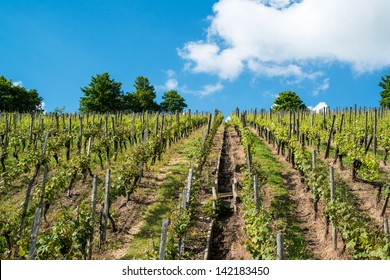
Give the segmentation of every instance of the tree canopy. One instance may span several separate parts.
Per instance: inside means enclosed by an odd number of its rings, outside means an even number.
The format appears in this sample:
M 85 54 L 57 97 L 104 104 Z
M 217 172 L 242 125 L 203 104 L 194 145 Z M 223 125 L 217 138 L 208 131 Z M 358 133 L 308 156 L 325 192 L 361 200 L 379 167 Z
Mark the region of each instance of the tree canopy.
M 16 84 L 11 81 L 13 80 L 7 80 L 4 76 L 0 76 L 0 111 L 14 111 L 25 112 L 37 110 L 42 110 L 42 98 L 35 89 L 28 90 L 22 86 Z
M 80 111 L 85 112 L 113 112 L 123 110 L 123 94 L 121 88 L 122 82 L 115 82 L 115 80 L 110 78 L 109 74 L 106 71 L 105 73 L 97 75 L 91 78 L 91 81 L 88 86 L 81 88 L 82 92 L 84 92 L 84 96 L 80 100 Z
M 160 105 L 162 111 L 170 112 L 181 111 L 188 106 L 185 102 L 184 98 L 180 95 L 178 93 L 176 90 L 171 90 L 169 91 L 164 93 L 163 97 L 163 100 Z
M 160 105 L 155 102 L 156 94 L 154 86 L 152 86 L 147 78 L 143 76 L 138 76 L 134 83 L 134 92 L 129 92 L 124 94 L 121 88 L 122 83 L 110 78 L 109 74 L 107 72 L 91 77 L 91 81 L 88 86 L 81 88 L 81 89 L 84 94 L 80 99 L 80 112 L 99 112 L 103 113 L 107 112 L 124 111 L 140 112 L 147 111 L 157 112 L 161 110 L 171 112 L 178 110 L 180 111 L 187 107 L 184 98 L 179 95 L 176 90 L 172 90 L 164 93 L 163 100 Z
M 387 75 L 381 77 L 381 80 L 378 85 L 383 89 L 380 93 L 382 99 L 380 101 L 380 105 L 384 107 L 390 108 L 390 75 L 387 74 Z
M 132 93 L 128 93 L 125 99 L 125 106 L 135 112 L 152 111 L 159 111 L 159 105 L 153 100 L 156 98 L 156 94 L 154 86 L 150 85 L 149 79 L 143 76 L 138 76 L 135 81 L 134 85 L 135 91 Z
M 274 100 L 273 110 L 278 111 L 287 111 L 291 110 L 295 111 L 308 108 L 306 106 L 301 99 L 295 92 L 291 91 L 282 91 L 284 92 L 280 92 L 278 97 Z

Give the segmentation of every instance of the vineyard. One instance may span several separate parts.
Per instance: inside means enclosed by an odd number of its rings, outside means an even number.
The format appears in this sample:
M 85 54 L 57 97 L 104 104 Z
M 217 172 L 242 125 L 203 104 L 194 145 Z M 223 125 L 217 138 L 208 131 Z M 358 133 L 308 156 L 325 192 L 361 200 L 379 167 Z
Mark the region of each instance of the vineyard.
M 390 238 L 388 222 L 388 207 L 390 192 L 390 168 L 387 161 L 390 148 L 390 114 L 389 110 L 358 108 L 340 110 L 276 112 L 263 110 L 235 111 L 226 123 L 218 110 L 212 113 L 187 112 L 170 114 L 149 113 L 127 114 L 42 114 L 0 113 L 0 259 L 163 259 L 176 260 L 241 259 L 390 259 Z

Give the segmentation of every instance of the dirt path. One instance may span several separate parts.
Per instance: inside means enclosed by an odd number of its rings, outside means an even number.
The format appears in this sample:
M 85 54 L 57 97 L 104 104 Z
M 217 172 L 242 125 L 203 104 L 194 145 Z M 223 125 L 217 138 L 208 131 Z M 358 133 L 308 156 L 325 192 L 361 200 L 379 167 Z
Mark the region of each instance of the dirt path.
M 245 154 L 242 147 L 238 136 L 234 129 L 230 126 L 224 130 L 223 139 L 224 139 L 222 148 L 220 168 L 218 175 L 218 193 L 223 209 L 214 230 L 210 258 L 215 260 L 219 259 L 236 260 L 251 259 L 250 255 L 245 249 L 243 244 L 244 238 L 244 222 L 241 215 L 242 207 L 239 201 L 236 205 L 236 211 L 234 211 L 234 207 L 232 203 L 233 197 L 233 183 L 237 182 L 239 184 L 241 181 L 241 175 L 240 170 L 244 163 Z
M 308 191 L 306 186 L 301 182 L 299 174 L 285 161 L 285 157 L 278 154 L 271 144 L 260 137 L 259 138 L 268 148 L 279 163 L 283 165 L 284 169 L 282 172 L 282 176 L 284 180 L 284 184 L 288 190 L 290 199 L 296 205 L 295 218 L 303 233 L 304 239 L 308 248 L 311 252 L 314 259 L 325 260 L 331 260 L 350 259 L 339 249 L 338 251 L 334 251 L 332 247 L 331 234 L 326 235 L 325 218 L 323 214 L 324 207 L 320 202 L 317 217 L 316 219 L 313 210 L 314 207 L 310 192 Z M 252 128 L 252 132 L 256 135 L 256 131 Z M 337 243 L 342 244 L 341 238 Z
M 145 171 L 142 180 L 135 193 L 131 195 L 131 200 L 126 204 L 126 198 L 120 198 L 112 205 L 111 209 L 115 209 L 117 218 L 117 224 L 119 231 L 115 233 L 108 231 L 107 239 L 112 241 L 107 244 L 105 251 L 95 256 L 100 259 L 123 259 L 131 246 L 134 238 L 142 229 L 144 220 L 143 216 L 147 213 L 147 209 L 157 201 L 157 191 L 166 178 L 173 173 L 172 167 L 180 163 L 189 164 L 188 160 L 181 155 L 176 146 L 182 145 L 194 138 L 195 134 L 188 138 L 183 139 L 173 146 L 163 154 L 161 162 L 155 166 L 151 166 L 149 170 Z
M 204 260 L 206 247 L 209 237 L 209 233 L 212 221 L 212 217 L 203 209 L 209 204 L 213 197 L 212 192 L 212 187 L 215 183 L 217 164 L 223 141 L 223 126 L 220 126 L 217 131 L 213 139 L 213 142 L 200 176 L 194 181 L 194 185 L 198 185 L 199 190 L 196 196 L 195 200 L 191 206 L 196 211 L 194 223 L 187 237 L 185 248 L 185 250 L 190 256 L 192 260 Z
M 354 195 L 356 202 L 359 211 L 365 212 L 375 223 L 379 227 L 383 225 L 383 217 L 381 217 L 381 213 L 384 202 L 384 198 L 380 196 L 379 203 L 377 199 L 378 194 L 378 190 L 371 185 L 366 183 L 360 182 L 356 182 L 352 180 L 351 170 L 348 168 L 341 168 L 339 164 L 333 164 L 333 159 L 325 159 L 322 153 L 319 158 L 324 161 L 328 164 L 334 166 L 335 174 L 337 176 L 344 182 L 349 186 L 350 192 Z M 389 214 L 384 216 L 389 218 Z

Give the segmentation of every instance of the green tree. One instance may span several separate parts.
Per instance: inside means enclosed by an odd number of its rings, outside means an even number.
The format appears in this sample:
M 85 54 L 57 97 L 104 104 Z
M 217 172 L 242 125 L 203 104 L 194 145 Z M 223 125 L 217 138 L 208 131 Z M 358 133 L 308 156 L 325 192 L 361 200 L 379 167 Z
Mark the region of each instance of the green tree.
M 181 111 L 188 106 L 185 102 L 185 99 L 181 96 L 180 96 L 176 90 L 171 90 L 169 91 L 164 93 L 163 97 L 163 100 L 160 105 L 162 111 L 170 112 Z
M 380 93 L 380 94 L 382 98 L 380 101 L 380 105 L 385 107 L 390 108 L 390 75 L 387 74 L 387 75 L 381 77 L 381 80 L 378 85 L 383 89 Z
M 300 98 L 295 92 L 291 91 L 282 91 L 284 92 L 280 92 L 278 97 L 274 100 L 274 104 L 273 109 L 274 111 L 278 111 L 282 110 L 287 111 L 291 110 L 296 111 L 302 109 L 306 109 L 306 106 Z
M 59 106 L 61 107 L 56 107 L 53 112 L 53 113 L 60 114 L 64 114 L 65 112 L 65 106 Z
M 110 78 L 109 74 L 106 72 L 100 75 L 98 74 L 90 79 L 91 81 L 88 86 L 81 88 L 81 89 L 84 94 L 84 96 L 80 98 L 80 112 L 112 112 L 119 111 L 123 109 L 123 94 L 121 88 L 122 82 L 115 82 L 115 80 Z
M 156 97 L 155 88 L 152 86 L 147 78 L 142 76 L 138 76 L 135 81 L 134 85 L 135 91 L 132 93 L 128 93 L 125 97 L 125 108 L 131 110 L 135 112 L 152 111 L 159 111 L 159 106 L 154 100 Z
M 12 80 L 7 80 L 4 76 L 0 76 L 0 111 L 15 111 L 24 112 L 38 110 L 42 110 L 42 98 L 35 89 L 28 90 L 25 88 L 12 82 Z

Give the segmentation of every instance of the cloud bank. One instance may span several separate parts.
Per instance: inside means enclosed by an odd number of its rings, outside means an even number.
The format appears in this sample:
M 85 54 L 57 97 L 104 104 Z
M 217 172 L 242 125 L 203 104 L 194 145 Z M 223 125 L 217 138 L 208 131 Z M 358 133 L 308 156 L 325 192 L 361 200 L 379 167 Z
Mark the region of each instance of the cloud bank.
M 361 0 L 306 0 L 300 1 L 278 0 L 221 0 L 213 6 L 213 15 L 209 17 L 210 25 L 207 31 L 207 36 L 203 40 L 187 42 L 177 53 L 186 61 L 186 68 L 195 73 L 207 73 L 217 75 L 220 79 L 235 80 L 245 69 L 257 75 L 273 77 L 292 77 L 298 80 L 307 79 L 316 79 L 324 74 L 315 69 L 317 65 L 339 62 L 349 65 L 354 72 L 361 73 L 377 70 L 390 66 L 390 35 L 388 28 L 390 21 L 388 14 L 390 10 L 390 0 L 373 0 L 369 1 Z M 329 85 L 329 81 L 324 80 L 323 86 L 319 91 L 326 89 Z
M 312 107 L 313 106 L 308 106 L 309 109 L 318 113 L 325 108 L 329 107 L 328 106 L 325 102 L 319 102 L 316 106 Z
M 184 85 L 180 86 L 174 70 L 170 69 L 166 72 L 166 74 L 168 78 L 165 82 L 164 85 L 160 85 L 155 88 L 158 90 L 166 91 L 173 90 L 177 90 L 186 94 L 196 95 L 197 96 L 202 97 L 206 96 L 211 95 L 214 93 L 221 91 L 224 87 L 221 82 L 218 82 L 214 84 L 208 84 L 204 85 L 199 89 L 197 90 L 189 89 L 187 85 Z
M 224 87 L 220 82 L 215 83 L 217 84 L 207 84 L 203 86 L 202 87 L 201 89 L 197 90 L 191 90 L 186 87 L 184 87 L 181 89 L 184 93 L 196 95 L 202 97 L 210 95 L 217 92 L 221 91 Z
M 23 82 L 21 81 L 15 81 L 17 82 L 12 82 L 13 87 L 14 86 L 17 86 L 22 87 L 23 86 Z

